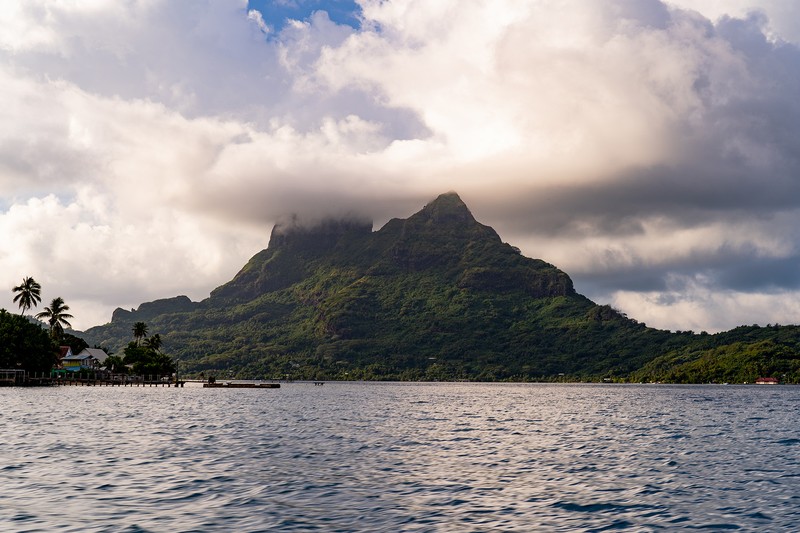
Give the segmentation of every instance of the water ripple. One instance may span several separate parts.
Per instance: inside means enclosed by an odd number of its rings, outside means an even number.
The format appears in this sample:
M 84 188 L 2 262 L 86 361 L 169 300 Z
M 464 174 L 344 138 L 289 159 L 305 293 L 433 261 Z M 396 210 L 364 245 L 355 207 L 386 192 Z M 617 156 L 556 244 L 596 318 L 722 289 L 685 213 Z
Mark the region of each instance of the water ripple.
M 797 388 L 639 386 L 335 383 L 320 387 L 299 383 L 268 391 L 189 388 L 104 388 L 0 389 L 5 416 L 0 425 L 0 531 L 128 532 L 173 531 L 549 531 L 758 530 L 787 531 L 800 529 L 800 430 L 793 420 L 800 393 Z

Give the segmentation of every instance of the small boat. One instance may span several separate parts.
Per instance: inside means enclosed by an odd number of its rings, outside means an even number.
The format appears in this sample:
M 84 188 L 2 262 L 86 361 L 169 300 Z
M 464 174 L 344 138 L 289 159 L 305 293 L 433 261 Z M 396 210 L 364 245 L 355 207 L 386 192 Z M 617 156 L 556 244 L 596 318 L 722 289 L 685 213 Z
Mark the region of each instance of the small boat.
M 773 377 L 760 377 L 756 380 L 755 384 L 765 385 L 776 385 L 780 383 L 778 379 Z

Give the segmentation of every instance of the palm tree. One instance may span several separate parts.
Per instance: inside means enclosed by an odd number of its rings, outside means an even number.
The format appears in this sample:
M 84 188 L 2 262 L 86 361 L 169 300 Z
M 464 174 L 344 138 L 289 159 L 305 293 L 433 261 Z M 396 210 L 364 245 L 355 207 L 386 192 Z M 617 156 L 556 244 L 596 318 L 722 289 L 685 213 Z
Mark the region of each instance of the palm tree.
M 146 337 L 147 332 L 148 328 L 145 322 L 136 322 L 133 327 L 133 333 L 135 341 L 137 346 L 141 344 L 142 339 Z
M 12 292 L 19 293 L 14 297 L 13 302 L 17 303 L 21 309 L 21 314 L 24 315 L 26 311 L 36 306 L 41 300 L 40 291 L 41 293 L 41 285 L 31 277 L 25 277 L 20 285 L 13 288 Z
M 50 326 L 51 338 L 58 339 L 63 334 L 63 326 L 72 327 L 67 318 L 73 318 L 73 315 L 67 313 L 69 306 L 65 304 L 61 296 L 53 299 L 50 306 L 44 308 L 44 310 L 36 315 L 36 319 L 47 319 Z
M 155 334 L 155 335 L 149 338 L 144 341 L 144 345 L 157 353 L 162 345 L 162 341 L 159 334 Z

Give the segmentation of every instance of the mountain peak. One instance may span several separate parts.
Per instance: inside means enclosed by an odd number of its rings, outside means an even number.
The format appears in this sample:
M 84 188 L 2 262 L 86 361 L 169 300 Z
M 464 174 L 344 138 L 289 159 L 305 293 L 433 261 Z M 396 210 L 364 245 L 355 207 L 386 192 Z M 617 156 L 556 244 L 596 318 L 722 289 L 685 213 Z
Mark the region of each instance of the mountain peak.
M 456 191 L 451 191 L 441 194 L 428 205 L 433 204 L 441 202 L 457 204 L 466 207 L 466 206 Z
M 429 221 L 437 224 L 446 223 L 477 223 L 469 209 L 456 192 L 451 191 L 440 195 L 434 200 L 428 204 L 417 214 Z

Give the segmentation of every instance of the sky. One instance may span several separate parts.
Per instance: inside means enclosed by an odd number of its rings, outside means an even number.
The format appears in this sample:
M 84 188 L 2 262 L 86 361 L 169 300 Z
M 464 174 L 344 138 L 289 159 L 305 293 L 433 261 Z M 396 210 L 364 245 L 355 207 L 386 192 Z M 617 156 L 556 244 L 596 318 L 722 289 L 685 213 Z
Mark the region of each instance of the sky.
M 3 0 L 0 9 L 0 265 L 0 307 L 17 312 L 11 288 L 30 275 L 42 284 L 43 305 L 60 295 L 70 307 L 78 330 L 109 322 L 113 309 L 183 294 L 198 301 L 232 278 L 253 254 L 267 247 L 272 224 L 294 213 L 309 223 L 325 216 L 371 216 L 377 229 L 390 218 L 410 216 L 439 194 L 456 190 L 477 218 L 526 255 L 548 261 L 571 275 L 579 292 L 655 328 L 716 332 L 744 324 L 800 324 L 800 5 L 794 0 L 260 0 Z

